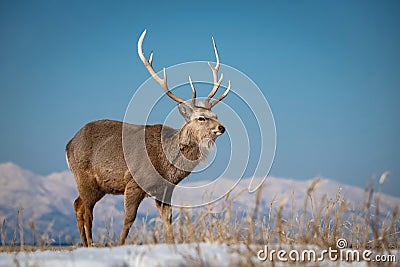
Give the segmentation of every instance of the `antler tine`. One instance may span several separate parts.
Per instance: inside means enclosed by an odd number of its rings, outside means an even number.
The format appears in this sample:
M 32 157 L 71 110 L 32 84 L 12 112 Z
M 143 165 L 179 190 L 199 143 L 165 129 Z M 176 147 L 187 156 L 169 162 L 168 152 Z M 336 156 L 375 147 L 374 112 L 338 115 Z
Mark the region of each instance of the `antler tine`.
M 196 91 L 193 84 L 190 75 L 189 77 L 189 81 L 191 86 L 192 92 L 192 105 L 195 106 L 196 98 Z
M 218 80 L 218 73 L 220 65 L 220 61 L 219 57 L 218 52 L 214 38 L 212 36 L 212 40 L 215 54 L 216 58 L 216 64 L 214 68 L 211 64 L 212 63 L 208 63 L 208 64 L 212 71 L 213 75 L 214 86 L 208 96 L 206 97 L 205 102 L 208 103 L 209 103 L 209 101 L 216 93 L 219 88 L 223 78 L 223 73 Z
M 173 94 L 169 89 L 167 83 L 166 69 L 164 67 L 163 72 L 163 79 L 162 79 L 157 75 L 152 66 L 153 56 L 153 52 L 151 52 L 149 59 L 150 60 L 147 60 L 143 53 L 142 46 L 147 30 L 144 30 L 140 37 L 138 41 L 138 55 L 148 71 L 156 81 L 158 83 L 159 83 L 162 88 L 169 97 L 175 101 L 179 103 L 184 103 L 188 105 L 192 105 L 189 102 Z
M 214 106 L 223 99 L 227 96 L 230 90 L 231 84 L 229 79 L 228 84 L 228 86 L 224 93 L 221 95 L 210 104 L 210 108 L 212 108 Z
M 152 65 L 153 57 L 153 51 L 151 51 L 149 58 L 149 64 Z
M 216 58 L 216 64 L 215 68 L 218 70 L 220 65 L 220 61 L 219 57 L 218 52 L 214 38 L 212 37 L 213 46 Z

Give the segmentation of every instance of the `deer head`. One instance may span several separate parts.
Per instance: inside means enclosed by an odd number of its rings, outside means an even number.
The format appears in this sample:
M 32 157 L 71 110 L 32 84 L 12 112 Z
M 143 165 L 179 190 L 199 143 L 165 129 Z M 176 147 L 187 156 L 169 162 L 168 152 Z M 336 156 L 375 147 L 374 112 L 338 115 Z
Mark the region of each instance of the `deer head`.
M 213 87 L 204 102 L 200 102 L 196 105 L 196 90 L 189 75 L 189 80 L 192 91 L 192 98 L 190 102 L 175 95 L 169 90 L 167 83 L 167 77 L 165 67 L 163 70 L 163 78 L 161 79 L 154 70 L 152 66 L 153 58 L 153 53 L 151 53 L 149 59 L 144 56 L 142 48 L 143 41 L 146 34 L 146 30 L 144 30 L 139 39 L 138 44 L 138 53 L 141 60 L 148 71 L 169 97 L 178 103 L 178 108 L 180 113 L 186 121 L 179 133 L 179 143 L 181 147 L 195 145 L 208 149 L 212 148 L 214 142 L 218 136 L 222 135 L 225 131 L 224 126 L 218 121 L 218 117 L 211 109 L 219 102 L 226 97 L 230 90 L 231 85 L 229 80 L 228 86 L 224 93 L 212 101 L 211 100 L 217 92 L 221 84 L 223 77 L 222 73 L 218 79 L 218 74 L 220 63 L 218 51 L 213 37 L 212 39 L 216 60 L 216 65 L 212 67 L 211 63 L 208 63 L 213 75 Z

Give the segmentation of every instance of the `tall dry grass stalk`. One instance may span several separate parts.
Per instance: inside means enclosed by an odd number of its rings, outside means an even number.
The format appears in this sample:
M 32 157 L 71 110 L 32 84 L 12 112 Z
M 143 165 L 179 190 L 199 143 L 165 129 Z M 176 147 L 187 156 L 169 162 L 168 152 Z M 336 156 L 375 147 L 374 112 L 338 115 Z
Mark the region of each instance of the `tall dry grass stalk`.
M 6 244 L 6 219 L 4 218 L 0 223 L 0 236 L 2 244 L 2 246 L 5 246 Z
M 23 251 L 24 251 L 24 234 L 23 219 L 22 208 L 19 208 L 18 210 L 18 214 L 17 219 L 19 228 L 20 246 L 20 250 Z

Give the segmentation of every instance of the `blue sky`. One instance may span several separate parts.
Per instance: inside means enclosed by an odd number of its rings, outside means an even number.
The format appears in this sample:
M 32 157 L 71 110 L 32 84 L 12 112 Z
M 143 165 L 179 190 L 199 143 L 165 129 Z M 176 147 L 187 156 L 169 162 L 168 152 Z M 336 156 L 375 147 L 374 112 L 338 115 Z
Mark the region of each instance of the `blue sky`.
M 193 4 L 186 1 L 139 3 L 126 1 L 0 1 L 0 111 L 2 115 L 0 137 L 0 162 L 12 161 L 41 175 L 66 169 L 64 150 L 66 144 L 79 128 L 89 121 L 105 118 L 122 120 L 129 101 L 135 91 L 149 76 L 136 54 L 136 42 L 144 28 L 148 29 L 147 48 L 155 50 L 155 68 L 196 60 L 214 60 L 209 37 L 216 37 L 223 63 L 238 69 L 250 77 L 264 93 L 274 114 L 277 130 L 277 149 L 271 175 L 299 179 L 306 179 L 320 175 L 351 184 L 364 186 L 366 180 L 387 170 L 392 172 L 384 187 L 384 191 L 399 196 L 400 180 L 400 52 L 400 3 L 396 1 L 287 1 L 231 2 L 199 1 Z

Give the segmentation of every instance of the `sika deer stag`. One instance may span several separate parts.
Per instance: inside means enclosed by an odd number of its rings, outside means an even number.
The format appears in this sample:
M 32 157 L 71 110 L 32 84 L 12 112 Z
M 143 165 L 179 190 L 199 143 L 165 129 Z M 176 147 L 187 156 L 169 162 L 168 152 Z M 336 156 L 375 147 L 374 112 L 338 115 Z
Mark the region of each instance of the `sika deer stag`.
M 142 44 L 146 33 L 145 29 L 138 41 L 138 54 L 145 67 L 169 97 L 178 103 L 178 108 L 185 121 L 181 129 L 177 130 L 161 124 L 153 125 L 137 125 L 124 123 L 119 121 L 105 120 L 94 121 L 87 124 L 79 130 L 66 146 L 66 154 L 67 162 L 75 177 L 79 194 L 74 203 L 77 223 L 84 246 L 92 245 L 92 232 L 93 210 L 96 203 L 106 194 L 123 194 L 125 212 L 123 228 L 118 241 L 119 245 L 123 245 L 136 216 L 137 210 L 143 198 L 150 195 L 156 198 L 156 205 L 161 215 L 164 226 L 164 242 L 174 242 L 173 231 L 171 224 L 172 213 L 170 200 L 172 195 L 173 187 L 190 174 L 200 161 L 205 159 L 207 152 L 212 146 L 217 137 L 223 134 L 225 129 L 211 109 L 227 95 L 230 89 L 230 81 L 225 92 L 217 98 L 211 101 L 221 84 L 223 75 L 218 78 L 218 72 L 220 65 L 217 49 L 213 38 L 213 44 L 217 63 L 214 67 L 209 63 L 213 75 L 214 85 L 204 102 L 200 102 L 196 106 L 196 91 L 189 76 L 189 80 L 193 94 L 191 102 L 185 100 L 173 94 L 168 88 L 165 67 L 163 80 L 159 77 L 152 67 L 153 54 L 146 60 L 142 50 Z M 125 142 L 129 144 L 128 148 L 123 147 Z

